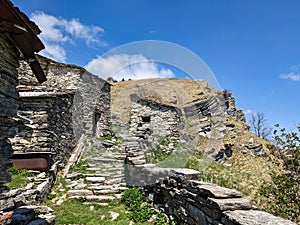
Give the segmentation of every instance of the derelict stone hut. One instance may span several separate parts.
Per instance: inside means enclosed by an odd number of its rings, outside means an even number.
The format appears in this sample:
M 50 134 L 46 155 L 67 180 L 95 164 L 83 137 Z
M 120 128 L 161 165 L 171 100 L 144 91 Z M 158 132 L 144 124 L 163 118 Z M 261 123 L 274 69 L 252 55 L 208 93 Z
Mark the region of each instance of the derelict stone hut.
M 38 79 L 37 83 L 47 80 L 35 56 L 35 52 L 42 50 L 44 46 L 37 36 L 41 32 L 36 25 L 27 18 L 19 9 L 14 7 L 12 3 L 6 0 L 0 0 L 0 70 L 0 152 L 0 194 L 2 191 L 2 184 L 10 181 L 10 173 L 6 170 L 12 166 L 10 156 L 11 158 L 13 152 L 11 143 L 9 139 L 15 135 L 13 127 L 15 126 L 15 118 L 17 117 L 18 101 L 19 96 L 16 87 L 18 84 L 18 75 L 17 70 L 19 63 L 18 59 L 21 53 L 28 62 L 30 71 L 36 76 L 32 79 Z
M 25 122 L 25 126 L 21 124 L 16 127 L 16 135 L 13 140 L 15 152 L 19 153 L 30 152 L 39 152 L 52 153 L 55 161 L 60 161 L 62 167 L 63 167 L 71 152 L 82 135 L 90 135 L 104 136 L 108 134 L 110 126 L 110 85 L 104 80 L 90 73 L 83 68 L 73 65 L 62 64 L 38 55 L 38 59 L 44 72 L 49 79 L 41 86 L 33 79 L 31 71 L 26 61 L 21 61 L 20 66 L 18 70 L 20 79 L 18 88 L 20 93 L 20 106 L 18 112 Z
M 133 100 L 131 103 L 130 131 L 136 136 L 140 138 L 145 139 L 152 137 L 166 137 L 179 138 L 180 118 L 181 114 L 180 110 L 175 107 L 168 105 L 149 100 Z

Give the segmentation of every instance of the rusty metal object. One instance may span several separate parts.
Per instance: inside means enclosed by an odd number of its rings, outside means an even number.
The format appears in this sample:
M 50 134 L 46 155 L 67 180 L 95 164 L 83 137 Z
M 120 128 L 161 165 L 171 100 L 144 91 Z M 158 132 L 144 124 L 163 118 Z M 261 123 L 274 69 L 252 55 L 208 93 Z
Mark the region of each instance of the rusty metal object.
M 13 211 L 9 211 L 11 212 L 4 212 L 6 213 L 0 212 L 0 224 L 3 225 L 7 225 L 11 223 L 13 215 L 14 214 Z
M 20 169 L 24 169 L 42 171 L 48 171 L 50 168 L 52 164 L 52 156 L 53 154 L 49 152 L 32 152 L 28 153 L 17 153 L 12 156 L 13 166 L 14 166 Z

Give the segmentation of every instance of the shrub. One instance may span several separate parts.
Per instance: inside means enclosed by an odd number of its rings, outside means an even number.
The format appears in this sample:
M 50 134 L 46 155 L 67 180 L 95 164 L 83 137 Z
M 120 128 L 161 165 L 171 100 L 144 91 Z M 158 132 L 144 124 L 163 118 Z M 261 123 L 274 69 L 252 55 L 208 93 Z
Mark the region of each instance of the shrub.
M 150 208 L 145 204 L 143 204 L 143 201 L 144 197 L 139 188 L 131 188 L 127 190 L 126 190 L 122 196 L 121 201 L 123 203 L 124 203 L 127 210 L 131 211 L 131 214 L 129 214 L 130 219 L 134 221 L 135 222 L 145 222 L 149 220 L 153 214 L 153 210 Z
M 274 130 L 274 135 L 275 145 L 271 146 L 271 150 L 272 154 L 276 156 L 280 161 L 285 171 L 280 174 L 273 172 L 271 174 L 273 183 L 271 185 L 266 183 L 260 188 L 259 194 L 265 197 L 268 203 L 263 207 L 263 209 L 275 215 L 292 220 L 296 222 L 300 222 L 300 208 L 299 204 L 300 200 L 300 140 L 299 135 L 295 132 L 287 132 L 284 128 L 279 130 Z M 275 126 L 279 129 L 279 125 Z M 300 130 L 299 126 L 298 128 L 299 132 Z

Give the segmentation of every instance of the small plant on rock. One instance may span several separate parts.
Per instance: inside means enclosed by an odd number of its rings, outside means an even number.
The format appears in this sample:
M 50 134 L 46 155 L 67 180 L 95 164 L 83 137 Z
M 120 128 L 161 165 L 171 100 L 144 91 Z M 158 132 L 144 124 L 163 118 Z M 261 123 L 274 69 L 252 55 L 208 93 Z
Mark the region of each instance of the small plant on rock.
M 17 167 L 13 166 L 8 171 L 12 173 L 12 180 L 8 185 L 9 188 L 11 189 L 15 189 L 25 187 L 29 182 L 29 177 L 33 177 L 34 175 L 34 173 L 32 173 L 25 169 L 18 169 Z
M 145 222 L 149 220 L 153 214 L 153 210 L 147 206 L 147 204 L 143 202 L 144 197 L 139 188 L 131 188 L 127 190 L 126 190 L 122 196 L 121 201 L 123 203 L 124 203 L 127 210 L 132 211 L 129 215 L 130 219 L 134 221 L 135 222 Z

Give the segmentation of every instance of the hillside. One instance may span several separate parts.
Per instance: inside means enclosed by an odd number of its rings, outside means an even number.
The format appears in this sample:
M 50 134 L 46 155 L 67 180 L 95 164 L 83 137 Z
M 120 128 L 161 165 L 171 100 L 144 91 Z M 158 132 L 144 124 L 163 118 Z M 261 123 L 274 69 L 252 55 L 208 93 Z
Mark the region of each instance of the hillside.
M 179 116 L 179 142 L 185 143 L 185 147 L 194 150 L 187 161 L 184 166 L 190 168 L 202 170 L 203 174 L 203 179 L 225 186 L 238 189 L 255 198 L 258 189 L 264 181 L 270 181 L 269 171 L 278 169 L 267 156 L 269 155 L 268 142 L 261 139 L 249 131 L 249 127 L 245 122 L 245 118 L 242 111 L 235 108 L 235 100 L 228 91 L 216 90 L 209 86 L 203 81 L 172 79 L 147 79 L 145 80 L 129 81 L 112 83 L 111 92 L 111 112 L 114 125 L 128 127 L 131 129 L 125 129 L 127 134 L 132 132 L 134 120 L 130 117 L 143 117 L 142 112 L 138 116 L 132 110 L 132 103 L 146 101 L 156 105 L 157 109 L 160 107 L 165 110 L 162 106 L 176 109 Z M 156 129 L 155 122 L 150 121 L 147 125 L 149 130 Z M 124 132 L 124 130 L 118 128 L 116 132 Z M 151 115 L 151 111 L 146 113 Z M 136 125 L 142 127 L 145 125 Z

